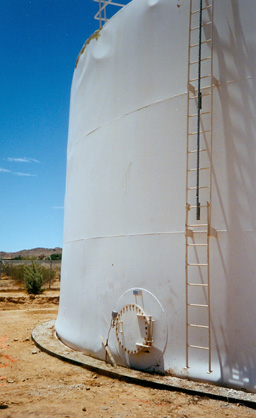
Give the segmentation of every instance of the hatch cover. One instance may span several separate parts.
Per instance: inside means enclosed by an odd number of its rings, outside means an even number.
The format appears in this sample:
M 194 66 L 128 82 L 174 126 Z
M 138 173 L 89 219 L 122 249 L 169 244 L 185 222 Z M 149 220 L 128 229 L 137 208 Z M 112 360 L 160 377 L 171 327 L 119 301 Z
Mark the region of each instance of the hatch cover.
M 152 316 L 146 315 L 142 308 L 135 304 L 127 304 L 119 312 L 115 323 L 116 337 L 119 344 L 122 349 L 129 354 L 134 354 L 138 353 L 143 350 L 148 349 L 152 346 L 153 341 L 152 337 L 153 333 L 153 323 Z

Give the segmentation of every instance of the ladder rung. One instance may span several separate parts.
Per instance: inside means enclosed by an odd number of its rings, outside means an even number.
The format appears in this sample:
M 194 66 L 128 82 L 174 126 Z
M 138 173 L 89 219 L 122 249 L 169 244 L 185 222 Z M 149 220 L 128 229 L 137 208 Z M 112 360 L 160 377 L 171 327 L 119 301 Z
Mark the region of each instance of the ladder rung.
M 206 61 L 211 59 L 211 56 L 203 58 L 199 61 L 201 62 Z M 190 62 L 189 65 L 193 65 L 198 63 L 199 62 L 197 59 L 196 61 Z
M 208 21 L 210 22 L 207 22 L 201 25 L 201 27 L 204 27 L 210 24 L 212 24 L 212 21 Z M 195 30 L 199 29 L 199 26 L 195 27 L 190 29 L 191 32 Z
M 188 266 L 199 266 L 202 267 L 200 266 L 206 267 L 209 265 L 206 263 L 187 263 Z
M 206 133 L 210 133 L 212 131 L 210 130 L 205 130 L 203 131 L 199 131 L 200 134 Z M 190 136 L 197 135 L 197 132 L 193 132 L 191 133 L 187 134 Z
M 204 79 L 207 78 L 212 77 L 212 76 L 210 73 L 209 75 L 201 76 L 200 79 Z M 198 81 L 198 78 L 193 78 L 195 79 L 190 79 L 189 82 L 193 82 Z
M 207 224 L 191 224 L 186 226 L 190 227 L 206 227 L 209 225 Z
M 200 186 L 199 189 L 206 189 L 210 188 L 210 186 Z M 188 187 L 188 190 L 195 190 L 198 188 L 195 186 L 191 187 Z
M 209 89 L 213 86 L 210 85 L 206 85 L 208 86 L 201 87 L 200 91 L 201 89 L 201 91 Z M 193 92 L 191 88 L 190 87 L 190 92 L 196 94 L 197 90 L 196 86 L 195 88 L 192 84 L 190 84 L 193 88 Z M 203 95 L 201 93 L 201 97 L 203 97 L 211 95 L 211 91 L 210 93 Z M 196 95 L 192 97 L 197 98 L 199 97 Z M 192 81 L 196 81 L 199 79 L 194 79 L 196 80 L 192 80 Z M 204 113 L 200 113 L 201 116 Z M 211 113 L 210 111 L 209 113 Z
M 190 324 L 188 324 L 189 327 L 204 328 L 209 329 L 209 326 L 205 325 Z
M 192 234 L 203 234 L 204 233 L 205 234 L 209 232 L 208 230 L 200 231 L 192 230 L 188 230 L 192 232 Z
M 208 94 L 202 94 L 201 97 L 211 96 L 211 93 L 206 93 Z M 198 99 L 198 98 L 197 94 L 196 96 L 190 96 L 189 99 Z
M 210 114 L 213 113 L 209 111 L 207 112 L 201 112 L 200 115 L 201 116 Z M 196 117 L 199 115 L 197 114 L 194 114 L 190 115 L 187 116 L 191 117 Z
M 208 170 L 211 168 L 209 167 L 201 167 L 203 168 L 199 168 L 199 170 Z M 188 169 L 188 172 L 195 172 L 198 170 L 196 169 Z
M 209 306 L 210 305 L 196 304 L 188 304 L 188 306 L 195 307 L 201 307 L 208 308 Z
M 193 246 L 197 247 L 198 246 L 206 246 L 206 248 L 208 244 L 204 244 L 200 243 L 202 244 L 185 244 L 188 246 Z
M 188 347 L 193 348 L 207 350 L 209 350 L 209 347 L 198 346 L 194 345 L 188 345 Z
M 191 204 L 190 209 L 195 209 L 198 207 L 196 205 L 192 205 Z M 200 208 L 206 208 L 209 206 L 205 205 L 200 205 Z
M 207 43 L 211 42 L 212 40 L 213 39 L 209 39 L 207 40 L 203 41 L 202 40 L 201 45 Z M 199 46 L 199 43 L 194 44 L 190 45 L 190 49 L 191 48 Z
M 213 5 L 209 5 L 204 7 L 203 6 L 202 11 L 206 10 L 213 7 L 211 6 Z M 200 9 L 196 10 L 192 12 L 191 11 L 191 15 L 193 15 L 200 12 Z
M 200 152 L 210 151 L 206 148 L 204 149 L 199 149 L 199 153 Z M 193 153 L 197 153 L 197 150 L 192 150 L 190 151 L 187 152 L 192 154 Z
M 208 284 L 200 284 L 192 283 L 188 283 L 188 286 L 195 286 L 204 287 L 208 287 Z
M 207 230 L 194 230 L 187 228 L 186 232 L 189 238 L 190 235 L 193 236 L 193 234 L 205 234 L 209 232 L 208 228 Z

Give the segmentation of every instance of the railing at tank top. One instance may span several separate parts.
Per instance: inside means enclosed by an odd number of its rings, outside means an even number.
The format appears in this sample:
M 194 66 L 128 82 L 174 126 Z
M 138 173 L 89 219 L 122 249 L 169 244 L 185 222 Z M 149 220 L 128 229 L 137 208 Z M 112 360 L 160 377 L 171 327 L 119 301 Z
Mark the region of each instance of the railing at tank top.
M 99 20 L 99 24 L 100 28 L 102 27 L 104 23 L 108 21 L 106 8 L 109 6 L 114 6 L 118 8 L 118 10 L 126 5 L 127 1 L 126 3 L 122 3 L 110 0 L 94 0 L 94 1 L 99 3 L 99 11 L 95 14 L 94 18 L 97 20 Z

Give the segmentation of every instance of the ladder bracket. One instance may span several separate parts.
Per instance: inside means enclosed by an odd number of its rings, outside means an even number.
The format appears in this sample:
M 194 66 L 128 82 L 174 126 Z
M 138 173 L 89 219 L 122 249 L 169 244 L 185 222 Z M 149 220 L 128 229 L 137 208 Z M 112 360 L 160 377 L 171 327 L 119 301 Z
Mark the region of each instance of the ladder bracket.
M 193 238 L 193 230 L 187 228 L 186 231 L 186 233 L 187 237 L 192 238 Z
M 209 227 L 208 234 L 210 236 L 217 238 L 217 230 L 215 228 Z
M 188 91 L 189 91 L 194 95 L 196 95 L 196 91 L 194 86 L 190 83 L 188 83 Z
M 213 75 L 212 78 L 212 83 L 215 87 L 219 87 L 220 83 L 219 85 L 219 80 L 217 80 Z

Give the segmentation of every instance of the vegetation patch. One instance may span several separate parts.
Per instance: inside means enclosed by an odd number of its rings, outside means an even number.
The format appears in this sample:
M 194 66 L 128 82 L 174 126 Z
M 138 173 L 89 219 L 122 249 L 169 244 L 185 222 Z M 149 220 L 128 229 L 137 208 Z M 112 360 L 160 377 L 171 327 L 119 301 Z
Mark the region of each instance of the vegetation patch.
M 34 294 L 34 295 L 43 293 L 44 289 L 42 288 L 44 281 L 43 275 L 41 269 L 36 263 L 32 262 L 33 263 L 29 266 L 25 266 L 24 269 L 24 284 L 25 288 L 29 294 Z

